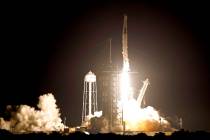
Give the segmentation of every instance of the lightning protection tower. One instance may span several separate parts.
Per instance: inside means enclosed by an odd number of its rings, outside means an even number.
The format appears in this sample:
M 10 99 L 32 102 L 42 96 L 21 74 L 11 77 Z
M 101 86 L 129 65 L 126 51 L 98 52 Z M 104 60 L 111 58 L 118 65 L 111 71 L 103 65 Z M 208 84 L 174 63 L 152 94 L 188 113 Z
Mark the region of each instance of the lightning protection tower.
M 86 121 L 87 123 L 93 116 L 95 111 L 96 112 L 98 110 L 97 103 L 97 91 L 96 76 L 93 72 L 89 71 L 85 76 L 84 80 L 84 84 L 83 101 L 82 118 L 82 123 L 83 125 Z

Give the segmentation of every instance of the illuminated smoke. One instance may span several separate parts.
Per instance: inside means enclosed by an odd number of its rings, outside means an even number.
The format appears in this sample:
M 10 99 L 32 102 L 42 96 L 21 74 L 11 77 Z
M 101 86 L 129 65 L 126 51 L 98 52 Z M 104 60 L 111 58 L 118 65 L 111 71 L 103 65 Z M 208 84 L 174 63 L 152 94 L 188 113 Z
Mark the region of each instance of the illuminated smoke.
M 34 132 L 38 131 L 47 132 L 54 131 L 58 131 L 64 128 L 64 126 L 60 117 L 59 109 L 57 108 L 56 101 L 53 95 L 54 94 L 49 93 L 39 97 L 38 110 L 37 110 L 33 107 L 31 107 L 27 105 L 23 105 L 17 106 L 17 111 L 15 112 L 9 112 L 11 113 L 11 117 L 9 121 L 6 121 L 2 118 L 0 118 L 0 127 L 1 129 L 5 129 L 15 133 L 28 132 Z
M 120 83 L 121 101 L 120 99 L 119 104 L 122 108 L 123 114 L 123 120 L 125 124 L 125 127 L 126 131 L 140 131 L 144 132 L 157 131 L 171 131 L 173 130 L 171 127 L 169 122 L 164 118 L 159 115 L 158 111 L 156 111 L 153 107 L 149 106 L 144 108 L 141 108 L 142 100 L 139 101 L 139 102 L 133 97 L 133 93 L 132 87 L 130 82 L 130 78 L 129 71 L 127 68 L 127 66 L 125 66 L 122 71 L 120 79 Z M 142 94 L 141 91 L 140 94 Z
M 158 131 L 172 131 L 173 129 L 171 127 L 169 122 L 164 118 L 160 116 L 157 110 L 150 106 L 148 106 L 144 108 L 140 108 L 138 105 L 137 101 L 135 99 L 131 99 L 127 101 L 124 106 L 124 119 L 126 126 L 126 130 L 133 131 L 141 131 L 145 132 Z

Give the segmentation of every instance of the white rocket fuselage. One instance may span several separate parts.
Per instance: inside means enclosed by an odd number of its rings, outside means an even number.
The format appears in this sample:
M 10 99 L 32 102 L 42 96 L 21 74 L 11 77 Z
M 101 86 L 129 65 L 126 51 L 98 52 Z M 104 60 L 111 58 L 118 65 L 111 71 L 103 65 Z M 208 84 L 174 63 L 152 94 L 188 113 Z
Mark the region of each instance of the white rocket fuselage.
M 129 71 L 130 71 L 129 63 L 128 54 L 128 41 L 127 26 L 127 15 L 124 15 L 123 31 L 122 36 L 122 48 L 123 52 L 122 50 L 123 60 L 123 66 L 124 70 Z

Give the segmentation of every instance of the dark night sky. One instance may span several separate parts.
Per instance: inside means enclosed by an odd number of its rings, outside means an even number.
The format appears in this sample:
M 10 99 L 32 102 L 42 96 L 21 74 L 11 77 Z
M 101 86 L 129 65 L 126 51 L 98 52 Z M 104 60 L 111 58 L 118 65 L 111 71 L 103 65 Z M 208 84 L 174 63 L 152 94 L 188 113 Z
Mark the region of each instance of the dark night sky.
M 167 116 L 172 117 L 178 116 L 183 118 L 183 128 L 191 130 L 210 130 L 210 101 L 210 73 L 210 55 L 209 24 L 210 11 L 207 3 L 177 3 L 179 2 L 133 3 L 120 2 L 110 3 L 81 2 L 79 3 L 70 3 L 62 6 L 55 4 L 52 6 L 39 6 L 42 4 L 28 4 L 28 6 L 6 5 L 1 13 L 1 60 L 1 67 L 0 71 L 1 77 L 1 87 L 0 108 L 1 116 L 3 116 L 7 104 L 27 104 L 33 106 L 37 104 L 39 95 L 49 92 L 53 92 L 57 100 L 58 105 L 61 109 L 62 117 L 66 115 L 68 124 L 72 126 L 80 125 L 82 104 L 83 77 L 90 69 L 97 72 L 102 64 L 106 62 L 107 51 L 106 40 L 111 37 L 113 41 L 113 62 L 119 65 L 122 65 L 121 50 L 121 33 L 124 13 L 128 14 L 128 36 L 129 54 L 131 65 L 131 69 L 140 73 L 140 80 L 144 80 L 148 76 L 151 84 L 146 93 L 147 104 L 153 106 Z

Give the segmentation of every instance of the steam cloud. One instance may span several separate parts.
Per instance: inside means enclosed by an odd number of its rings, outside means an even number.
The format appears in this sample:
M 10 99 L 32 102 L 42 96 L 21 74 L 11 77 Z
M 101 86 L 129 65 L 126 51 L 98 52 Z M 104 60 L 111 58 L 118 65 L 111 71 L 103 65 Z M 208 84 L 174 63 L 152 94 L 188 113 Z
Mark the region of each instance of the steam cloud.
M 64 128 L 64 125 L 60 117 L 59 109 L 57 108 L 56 101 L 53 95 L 54 94 L 49 93 L 39 97 L 39 101 L 37 106 L 39 110 L 37 110 L 33 107 L 31 107 L 27 105 L 23 105 L 17 106 L 17 111 L 15 112 L 11 112 L 11 117 L 9 121 L 7 121 L 2 118 L 0 118 L 0 129 L 5 129 L 15 133 L 28 132 L 36 132 L 41 131 L 43 132 L 58 131 Z
M 175 129 L 171 127 L 170 123 L 163 117 L 160 116 L 158 111 L 154 108 L 152 106 L 148 106 L 144 108 L 136 108 L 139 106 L 135 106 L 135 100 L 133 100 L 133 105 L 130 105 L 127 109 L 125 106 L 125 111 L 126 113 L 124 117 L 125 117 L 126 130 L 133 131 L 151 132 L 158 131 L 174 131 Z

